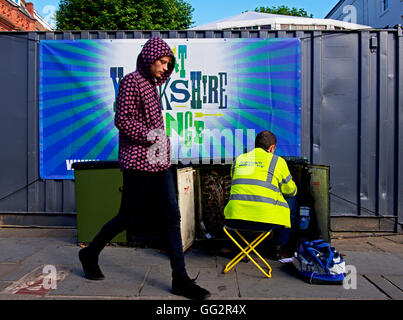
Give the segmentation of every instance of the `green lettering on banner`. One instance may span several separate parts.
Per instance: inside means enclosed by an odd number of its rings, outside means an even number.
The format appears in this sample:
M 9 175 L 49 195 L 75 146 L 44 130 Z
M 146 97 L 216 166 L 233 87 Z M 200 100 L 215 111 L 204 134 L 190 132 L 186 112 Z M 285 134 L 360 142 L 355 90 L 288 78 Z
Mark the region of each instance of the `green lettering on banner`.
M 203 144 L 204 140 L 203 132 L 205 128 L 205 124 L 204 121 L 193 120 L 193 114 L 190 110 L 185 113 L 181 112 L 177 113 L 176 118 L 171 114 L 167 112 L 165 116 L 165 122 L 166 132 L 168 137 L 172 137 L 172 129 L 181 137 L 185 137 L 186 146 L 191 146 L 193 142 L 197 144 Z M 194 137 L 193 139 L 192 131 L 194 131 Z M 183 135 L 185 132 L 185 136 Z
M 185 113 L 185 146 L 191 148 L 192 144 L 192 131 L 190 130 L 189 129 L 193 127 L 193 116 L 192 112 L 189 111 Z
M 202 145 L 204 141 L 204 137 L 203 132 L 205 128 L 204 121 L 199 121 L 195 120 L 194 122 L 195 132 L 196 130 L 195 143 Z
M 187 59 L 187 46 L 185 45 L 180 45 L 179 44 L 178 55 L 180 62 L 180 76 L 181 78 L 185 78 L 186 74 L 185 67 L 185 59 Z
M 170 114 L 167 111 L 166 116 L 166 129 L 168 137 L 172 137 L 172 129 L 174 129 L 180 137 L 183 137 L 183 112 L 178 112 L 177 115 L 177 120 Z

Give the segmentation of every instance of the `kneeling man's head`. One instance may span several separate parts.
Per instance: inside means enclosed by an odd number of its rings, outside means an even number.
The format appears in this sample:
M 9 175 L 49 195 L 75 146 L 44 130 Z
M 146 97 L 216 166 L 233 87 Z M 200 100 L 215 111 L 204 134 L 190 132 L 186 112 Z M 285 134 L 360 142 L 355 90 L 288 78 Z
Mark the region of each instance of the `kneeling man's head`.
M 274 153 L 276 146 L 277 142 L 277 138 L 276 137 L 272 132 L 266 130 L 261 132 L 256 136 L 255 143 L 255 148 L 261 148 L 271 153 Z

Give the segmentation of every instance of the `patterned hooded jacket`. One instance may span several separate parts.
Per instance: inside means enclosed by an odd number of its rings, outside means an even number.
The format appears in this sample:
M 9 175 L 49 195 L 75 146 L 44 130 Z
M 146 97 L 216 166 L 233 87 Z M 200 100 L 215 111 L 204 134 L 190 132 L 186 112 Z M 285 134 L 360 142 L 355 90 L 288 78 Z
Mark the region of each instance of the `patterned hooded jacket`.
M 115 124 L 119 131 L 119 164 L 121 170 L 130 169 L 145 171 L 155 172 L 167 170 L 170 166 L 170 139 L 166 136 L 161 108 L 160 97 L 156 87 L 166 82 L 173 71 L 175 58 L 171 49 L 162 39 L 155 37 L 148 40 L 145 44 L 137 59 L 137 70 L 125 76 L 120 82 L 118 95 L 116 101 L 116 105 Z M 159 78 L 154 77 L 151 71 L 151 66 L 155 61 L 164 56 L 172 56 L 172 62 L 168 66 L 168 70 Z

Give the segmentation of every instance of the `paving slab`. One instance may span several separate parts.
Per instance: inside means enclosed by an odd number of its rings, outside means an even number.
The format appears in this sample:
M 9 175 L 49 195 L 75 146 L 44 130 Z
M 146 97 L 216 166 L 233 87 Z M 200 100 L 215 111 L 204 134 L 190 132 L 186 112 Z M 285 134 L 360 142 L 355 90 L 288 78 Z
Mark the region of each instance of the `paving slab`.
M 106 246 L 99 258 L 100 266 L 106 277 L 104 281 L 92 281 L 85 278 L 78 258 L 77 229 L 20 229 L 0 228 L 0 292 L 39 267 L 48 264 L 68 270 L 67 277 L 59 283 L 56 289 L 51 291 L 45 297 L 29 297 L 25 295 L 16 295 L 0 294 L 0 300 L 52 299 L 111 299 L 148 300 L 152 299 L 181 300 L 185 298 L 171 294 L 171 274 L 170 261 L 166 251 L 153 248 L 123 247 L 114 245 Z M 185 260 L 189 276 L 193 278 L 200 272 L 196 283 L 212 292 L 212 299 L 222 300 L 255 299 L 401 299 L 403 284 L 403 235 L 386 234 L 381 236 L 372 234 L 357 236 L 352 234 L 345 238 L 341 235 L 332 240 L 332 245 L 345 254 L 346 265 L 355 266 L 357 271 L 357 288 L 347 290 L 342 286 L 309 284 L 298 277 L 294 268 L 269 259 L 273 269 L 272 279 L 266 279 L 251 262 L 241 262 L 227 274 L 223 274 L 224 267 L 236 253 L 231 252 L 223 253 L 221 248 L 213 247 L 209 250 L 196 245 L 185 252 Z
M 52 243 L 59 242 L 62 244 L 68 244 L 77 245 L 77 229 L 52 229 L 30 228 L 0 228 L 0 239 L 22 239 L 25 241 L 32 241 L 32 239 L 38 239 L 47 243 Z
M 211 299 L 216 299 L 225 297 L 230 298 L 237 296 L 237 286 L 235 277 L 232 275 L 226 276 L 217 271 L 217 267 L 188 267 L 187 269 L 188 275 L 192 278 L 197 277 L 196 283 L 202 287 L 210 291 L 212 296 Z M 140 297 L 165 297 L 172 298 L 176 296 L 171 293 L 171 285 L 172 281 L 171 272 L 169 268 L 158 266 L 152 266 L 150 269 L 143 287 L 140 293 Z
M 240 294 L 241 298 L 259 298 L 282 299 L 376 299 L 387 299 L 387 297 L 363 277 L 358 274 L 357 281 L 357 289 L 346 289 L 341 285 L 310 284 L 299 278 L 292 264 L 282 264 L 276 261 L 269 261 L 272 268 L 272 276 L 270 279 L 265 277 L 255 266 L 249 263 L 237 266 L 236 270 Z
M 170 260 L 168 256 L 167 252 L 155 249 L 143 248 L 139 248 L 134 250 L 134 254 L 130 256 L 129 260 L 127 263 L 128 266 L 136 266 L 140 265 L 147 266 L 163 266 L 170 269 Z
M 403 259 L 402 259 L 395 255 L 387 252 L 378 252 L 374 253 L 370 252 L 354 252 L 344 251 L 345 257 L 344 257 L 346 265 L 351 265 L 355 266 L 359 274 L 371 274 L 394 275 L 401 275 L 403 271 Z
M 118 297 L 108 296 L 104 296 L 100 295 L 96 296 L 92 295 L 88 296 L 82 295 L 77 296 L 63 295 L 51 294 L 53 295 L 48 295 L 42 298 L 44 300 L 65 300 L 69 301 L 74 300 L 109 300 L 107 301 L 114 300 L 139 300 L 139 298 L 135 296 L 131 297 L 131 296 L 127 297 L 117 296 Z
M 403 292 L 403 275 L 384 275 L 384 277 Z
M 42 235 L 43 237 L 55 239 L 55 238 L 69 240 L 69 242 L 74 243 L 72 244 L 77 244 L 77 229 L 48 229 L 44 231 Z
M 190 249 L 184 255 L 187 268 L 201 268 L 199 267 L 208 268 L 215 268 L 216 266 L 216 257 L 215 255 L 200 249 Z
M 13 281 L 0 281 L 0 293 L 6 288 L 10 286 L 11 284 L 12 286 Z M 1 300 L 1 296 L 0 294 L 0 298 Z
M 46 241 L 42 238 L 0 238 L 0 251 L 1 253 L 0 262 L 12 262 L 16 263 L 21 262 L 25 259 L 42 249 L 47 245 Z
M 40 250 L 34 253 L 24 260 L 24 264 L 36 264 L 59 265 L 76 265 L 80 264 L 78 257 L 78 252 L 81 247 L 70 245 L 60 245 L 60 243 L 52 243 L 45 246 Z
M 126 266 L 130 264 L 132 260 L 133 254 L 134 256 L 135 252 L 134 248 L 118 247 L 107 246 L 103 250 L 99 256 L 99 263 L 101 266 L 105 265 L 112 266 L 116 265 L 117 266 Z M 78 261 L 78 254 L 78 249 L 76 256 Z
M 236 277 L 234 273 L 230 274 L 223 274 L 222 270 L 218 267 L 210 267 L 206 268 L 198 267 L 189 267 L 187 269 L 188 275 L 192 278 L 198 275 L 197 280 L 197 284 L 211 292 L 211 299 L 220 299 L 225 297 L 229 298 L 234 297 L 238 297 L 238 287 Z
M 41 300 L 45 298 L 43 296 L 35 295 L 21 295 L 7 294 L 0 292 L 0 300 Z
M 8 281 L 16 281 L 18 280 L 38 267 L 41 264 L 20 264 L 16 263 L 15 265 L 14 263 L 15 269 L 8 273 L 2 276 L 1 280 Z
M 396 255 L 403 258 L 403 245 L 388 238 L 377 237 L 377 238 L 368 239 L 368 243 L 378 248 L 384 252 L 388 252 Z
M 378 288 L 381 291 L 391 299 L 396 300 L 403 300 L 403 291 L 398 288 L 392 283 L 389 281 L 387 277 L 380 275 L 365 275 L 365 278 Z
M 0 237 L 3 238 L 40 238 L 44 236 L 49 230 L 50 229 L 32 228 L 0 228 Z
M 393 241 L 397 243 L 403 244 L 403 234 L 398 234 L 394 235 L 390 235 L 383 237 L 389 240 Z
M 8 275 L 17 271 L 23 268 L 23 265 L 16 263 L 0 263 L 0 280 L 5 280 L 4 278 Z
M 350 238 L 336 239 L 332 240 L 331 245 L 336 248 L 336 250 L 343 253 L 346 251 L 353 251 L 378 252 L 382 252 L 382 250 L 368 242 L 368 240 L 372 238 L 366 238 L 368 237 L 363 238 L 359 237 L 361 238 Z
M 50 290 L 56 289 L 58 284 L 63 281 L 70 271 L 64 266 L 47 266 L 41 265 L 36 268 L 29 273 L 25 275 L 20 279 L 18 281 L 12 282 L 12 284 L 3 290 L 2 293 L 16 295 L 16 297 L 22 295 L 37 295 L 44 296 L 49 293 Z
M 70 273 L 63 282 L 58 285 L 57 289 L 52 291 L 48 296 L 84 296 L 88 297 L 93 296 L 122 297 L 129 297 L 138 296 L 139 289 L 145 277 L 147 269 L 146 267 L 139 267 L 135 269 L 123 266 L 118 268 L 118 267 L 106 265 L 101 268 L 105 276 L 105 280 L 96 281 L 90 280 L 85 278 L 82 269 L 74 267 L 70 270 Z
M 173 298 L 177 297 L 178 298 L 183 299 L 183 297 L 178 297 L 172 294 L 171 291 L 172 278 L 170 269 L 165 266 L 152 265 L 148 267 L 148 268 L 146 277 L 140 292 L 140 297 L 164 297 Z

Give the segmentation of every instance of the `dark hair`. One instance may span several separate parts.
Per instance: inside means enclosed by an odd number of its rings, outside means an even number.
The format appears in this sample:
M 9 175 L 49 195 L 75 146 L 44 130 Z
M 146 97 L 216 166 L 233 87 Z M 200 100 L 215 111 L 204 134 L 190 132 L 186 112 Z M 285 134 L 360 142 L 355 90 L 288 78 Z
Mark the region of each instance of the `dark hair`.
M 277 143 L 277 139 L 275 135 L 271 132 L 266 130 L 261 132 L 256 136 L 255 143 L 255 148 L 262 148 L 265 150 L 267 150 L 270 146 L 278 144 Z

